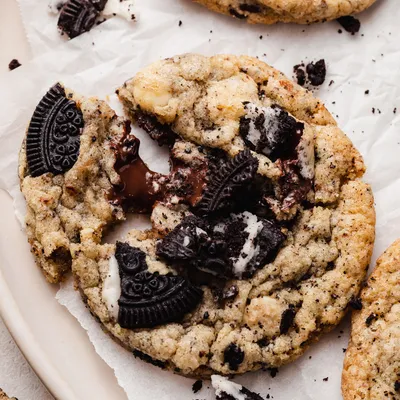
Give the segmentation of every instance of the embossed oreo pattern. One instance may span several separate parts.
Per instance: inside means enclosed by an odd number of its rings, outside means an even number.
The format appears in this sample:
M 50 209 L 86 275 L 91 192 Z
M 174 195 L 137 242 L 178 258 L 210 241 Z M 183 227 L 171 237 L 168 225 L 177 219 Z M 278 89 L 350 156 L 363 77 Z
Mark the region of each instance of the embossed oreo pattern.
M 48 172 L 55 174 L 61 174 L 69 170 L 76 162 L 79 154 L 81 130 L 84 124 L 82 114 L 75 102 L 66 98 L 64 88 L 59 84 L 55 84 L 46 94 L 42 99 L 36 108 L 29 126 L 26 141 L 26 152 L 28 165 L 31 176 L 36 177 Z

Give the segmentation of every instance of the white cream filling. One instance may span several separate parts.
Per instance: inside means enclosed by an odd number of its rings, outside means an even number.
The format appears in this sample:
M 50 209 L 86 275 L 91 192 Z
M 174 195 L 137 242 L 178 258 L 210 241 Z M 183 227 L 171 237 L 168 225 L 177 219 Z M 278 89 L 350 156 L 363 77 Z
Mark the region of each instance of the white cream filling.
M 247 264 L 255 257 L 259 254 L 260 246 L 255 246 L 254 242 L 257 236 L 263 228 L 263 222 L 258 220 L 257 216 L 250 213 L 246 211 L 247 212 L 238 215 L 238 217 L 243 217 L 243 221 L 247 224 L 245 231 L 248 235 L 238 258 L 234 261 L 233 265 L 234 271 L 235 276 L 241 277 L 246 268 Z
M 190 240 L 189 236 L 186 236 L 184 237 L 183 246 L 187 247 L 189 245 L 190 241 Z
M 276 108 L 268 107 L 259 107 L 254 104 L 247 104 L 246 109 L 247 113 L 245 117 L 246 119 L 250 119 L 249 131 L 246 139 L 251 142 L 256 147 L 261 138 L 261 133 L 259 129 L 257 129 L 254 121 L 259 115 L 264 114 L 265 116 L 264 126 L 268 141 L 271 145 L 275 143 L 277 134 L 279 130 L 279 119 L 277 118 L 280 112 L 280 110 Z M 271 151 L 265 147 L 264 152 L 268 155 Z
M 246 400 L 246 396 L 241 392 L 242 386 L 238 384 L 228 380 L 228 378 L 217 375 L 212 375 L 211 378 L 212 385 L 216 392 L 216 396 L 218 397 L 222 395 L 222 393 L 227 393 L 225 394 L 232 396 L 236 400 Z
M 106 278 L 104 281 L 102 292 L 102 298 L 107 307 L 110 315 L 114 320 L 118 319 L 119 308 L 118 301 L 121 295 L 121 284 L 119 272 L 119 268 L 118 263 L 114 255 L 111 255 L 109 262 L 109 270 Z
M 299 144 L 297 147 L 297 151 L 299 163 L 300 172 L 303 177 L 307 179 L 313 179 L 315 172 L 315 160 L 314 143 L 313 138 L 307 138 L 305 134 L 303 134 Z
M 103 11 L 102 10 L 102 15 L 106 16 L 110 16 L 117 15 L 129 21 L 135 20 L 136 19 L 134 11 L 134 0 L 108 0 L 106 5 Z

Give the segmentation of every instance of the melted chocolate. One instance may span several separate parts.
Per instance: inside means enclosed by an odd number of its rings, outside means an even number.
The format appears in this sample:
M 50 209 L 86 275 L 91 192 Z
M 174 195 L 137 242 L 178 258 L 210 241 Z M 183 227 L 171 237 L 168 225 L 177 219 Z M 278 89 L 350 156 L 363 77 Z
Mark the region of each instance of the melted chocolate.
M 112 147 L 116 155 L 115 169 L 121 180 L 121 185 L 115 185 L 109 198 L 112 204 L 119 205 L 129 211 L 144 213 L 150 212 L 156 201 L 172 202 L 176 203 L 176 197 L 181 201 L 190 205 L 194 206 L 198 203 L 202 196 L 203 191 L 206 185 L 206 177 L 208 169 L 206 163 L 198 167 L 187 166 L 180 160 L 173 158 L 170 160 L 172 168 L 169 175 L 163 175 L 150 170 L 139 155 L 140 140 L 130 133 L 130 126 L 126 124 L 125 134 L 120 141 L 112 144 Z

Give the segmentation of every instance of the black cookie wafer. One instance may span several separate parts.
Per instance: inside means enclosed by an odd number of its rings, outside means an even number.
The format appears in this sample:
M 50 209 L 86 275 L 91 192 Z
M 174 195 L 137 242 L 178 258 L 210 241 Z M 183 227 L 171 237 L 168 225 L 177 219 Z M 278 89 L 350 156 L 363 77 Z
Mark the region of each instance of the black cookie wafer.
M 129 329 L 142 328 L 148 328 L 167 323 L 181 320 L 185 314 L 193 310 L 201 302 L 203 292 L 193 285 L 186 279 L 180 276 L 158 274 L 149 272 L 146 261 L 146 254 L 139 249 L 132 247 L 125 243 L 117 242 L 115 255 L 118 262 L 121 280 L 121 296 L 119 300 L 119 312 L 118 321 L 121 327 Z
M 84 125 L 83 116 L 81 112 L 74 101 L 67 98 L 63 87 L 58 82 L 46 94 L 39 103 L 34 112 L 28 129 L 26 141 L 26 153 L 29 170 L 31 176 L 36 177 L 48 172 L 55 174 L 61 174 L 69 170 L 76 163 L 79 153 L 81 131 Z

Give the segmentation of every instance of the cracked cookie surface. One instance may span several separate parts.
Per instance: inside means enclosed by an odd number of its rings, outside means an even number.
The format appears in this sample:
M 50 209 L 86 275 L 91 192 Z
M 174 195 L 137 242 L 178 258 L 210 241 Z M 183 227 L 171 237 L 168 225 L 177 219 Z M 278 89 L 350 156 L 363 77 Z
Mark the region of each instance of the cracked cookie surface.
M 175 162 L 184 167 L 177 175 L 188 176 L 187 169 L 196 168 L 206 172 L 199 201 L 175 194 L 155 201 L 151 218 L 154 229 L 146 232 L 132 231 L 116 245 L 100 245 L 90 229 L 82 230 L 81 243 L 72 244 L 73 272 L 84 299 L 111 336 L 137 356 L 156 365 L 189 376 L 208 377 L 213 373 L 227 375 L 280 366 L 296 359 L 325 332 L 337 325 L 346 313 L 350 302 L 358 295 L 370 260 L 374 239 L 375 215 L 371 188 L 358 179 L 364 174 L 364 165 L 360 155 L 319 100 L 271 67 L 252 57 L 184 55 L 158 62 L 146 68 L 117 91 L 133 123 L 143 127 L 155 141 L 169 146 Z M 184 315 L 171 312 L 170 307 L 180 301 Z M 170 321 L 153 326 L 154 306 L 162 321 Z M 125 319 L 126 306 L 132 318 Z M 150 306 L 146 311 L 139 312 L 145 304 Z
M 363 11 L 372 5 L 377 0 L 271 0 L 194 0 L 214 11 L 232 16 L 250 23 L 256 23 L 273 24 L 279 22 L 306 24 L 317 22 L 323 22 Z
M 116 159 L 111 147 L 112 141 L 123 136 L 126 129 L 126 120 L 117 117 L 105 102 L 92 98 L 81 97 L 58 84 L 51 88 L 36 110 L 20 153 L 19 168 L 20 186 L 27 203 L 26 228 L 28 239 L 37 263 L 43 271 L 48 281 L 53 283 L 60 282 L 71 267 L 70 244 L 80 241 L 81 230 L 91 228 L 100 242 L 104 228 L 117 221 L 125 218 L 121 207 L 111 205 L 107 198 L 113 184 L 117 184 L 120 179 L 113 167 Z M 79 117 L 74 114 L 73 109 L 80 113 Z M 79 124 L 74 124 L 75 118 L 79 118 Z M 76 131 L 78 125 L 80 132 Z M 66 109 L 63 103 L 67 103 Z
M 377 261 L 376 266 L 360 296 L 358 311 L 353 311 L 351 336 L 345 359 L 342 380 L 342 391 L 344 400 L 372 400 L 387 399 L 396 400 L 400 399 L 400 249 L 400 240 L 396 240 Z

